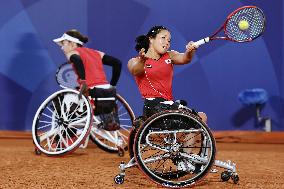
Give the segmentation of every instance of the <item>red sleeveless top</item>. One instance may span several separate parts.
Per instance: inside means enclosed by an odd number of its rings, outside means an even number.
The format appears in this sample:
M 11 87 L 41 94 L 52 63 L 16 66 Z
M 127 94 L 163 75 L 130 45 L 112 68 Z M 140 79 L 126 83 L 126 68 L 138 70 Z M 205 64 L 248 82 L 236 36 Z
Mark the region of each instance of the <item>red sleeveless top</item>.
M 84 65 L 86 83 L 88 87 L 92 87 L 97 85 L 108 84 L 104 70 L 103 66 L 102 59 L 98 51 L 91 49 L 83 47 L 79 47 L 75 49 L 75 50 L 79 52 L 81 58 Z
M 150 59 L 150 58 L 146 60 L 144 67 L 145 71 L 142 75 L 135 76 L 135 79 L 141 94 L 144 98 L 152 98 L 159 97 L 163 98 L 167 100 L 173 100 L 172 91 L 173 68 L 173 63 L 172 65 L 171 60 L 168 53 L 166 53 L 158 60 Z

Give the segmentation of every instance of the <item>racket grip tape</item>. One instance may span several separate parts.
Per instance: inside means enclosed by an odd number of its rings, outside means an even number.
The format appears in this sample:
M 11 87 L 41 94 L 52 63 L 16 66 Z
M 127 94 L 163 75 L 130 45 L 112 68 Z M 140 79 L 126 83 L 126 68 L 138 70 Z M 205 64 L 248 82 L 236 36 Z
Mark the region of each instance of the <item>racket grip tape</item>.
M 194 42 L 194 46 L 195 45 L 199 46 L 209 42 L 210 38 L 209 37 L 205 37 L 207 38 L 204 38 L 198 41 Z

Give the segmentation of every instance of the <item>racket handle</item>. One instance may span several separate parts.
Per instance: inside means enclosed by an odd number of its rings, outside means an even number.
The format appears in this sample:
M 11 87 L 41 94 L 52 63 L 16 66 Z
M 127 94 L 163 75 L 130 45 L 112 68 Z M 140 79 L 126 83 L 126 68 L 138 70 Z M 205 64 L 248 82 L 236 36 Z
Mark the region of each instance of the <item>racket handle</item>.
M 204 38 L 196 42 L 194 42 L 194 46 L 195 45 L 199 46 L 209 42 L 210 38 L 209 37 L 205 37 L 207 38 Z

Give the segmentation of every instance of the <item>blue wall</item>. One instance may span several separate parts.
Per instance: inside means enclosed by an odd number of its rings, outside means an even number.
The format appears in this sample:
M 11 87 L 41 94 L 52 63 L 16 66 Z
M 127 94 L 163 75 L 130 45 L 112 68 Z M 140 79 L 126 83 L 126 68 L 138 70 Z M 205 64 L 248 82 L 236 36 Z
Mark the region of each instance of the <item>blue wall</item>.
M 0 76 L 0 130 L 31 130 L 32 119 L 38 106 L 49 95 L 59 89 L 56 83 L 54 75 L 57 67 L 66 60 L 58 47 L 51 40 L 61 35 L 64 31 L 75 28 L 88 35 L 91 39 L 88 46 L 118 57 L 123 61 L 123 71 L 118 87 L 119 92 L 128 100 L 137 114 L 141 114 L 142 106 L 142 100 L 132 77 L 128 72 L 126 64 L 129 58 L 135 56 L 134 45 L 135 36 L 146 33 L 152 25 L 164 25 L 172 31 L 172 49 L 183 52 L 187 41 L 191 40 L 195 41 L 210 34 L 219 27 L 229 13 L 242 5 L 257 5 L 265 12 L 267 19 L 267 27 L 264 35 L 251 43 L 240 44 L 224 41 L 216 41 L 200 47 L 191 65 L 176 66 L 174 84 L 174 97 L 188 100 L 190 107 L 206 112 L 209 118 L 209 126 L 214 130 L 262 130 L 254 125 L 254 111 L 253 107 L 241 105 L 237 97 L 239 92 L 245 89 L 258 87 L 266 89 L 269 94 L 269 100 L 263 109 L 263 115 L 268 115 L 273 119 L 273 130 L 284 130 L 283 120 L 284 116 L 283 39 L 283 10 L 284 6 L 282 0 L 220 0 L 216 1 L 208 0 L 191 1 L 187 0 L 65 0 L 12 0 L 0 2 L 0 47 L 1 51 Z M 110 68 L 106 68 L 109 76 Z

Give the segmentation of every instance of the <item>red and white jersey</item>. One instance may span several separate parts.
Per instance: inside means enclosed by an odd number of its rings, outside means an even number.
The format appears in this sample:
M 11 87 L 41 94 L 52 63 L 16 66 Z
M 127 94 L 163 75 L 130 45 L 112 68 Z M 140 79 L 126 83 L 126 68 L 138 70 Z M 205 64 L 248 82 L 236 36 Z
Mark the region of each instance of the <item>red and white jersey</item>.
M 98 51 L 91 49 L 83 47 L 79 47 L 75 49 L 75 50 L 79 52 L 81 58 L 84 65 L 86 83 L 88 87 L 92 87 L 98 85 L 108 84 L 103 66 L 102 60 L 101 56 Z
M 154 98 L 159 97 L 163 98 L 167 100 L 173 100 L 172 91 L 173 68 L 173 65 L 170 58 L 168 53 L 166 53 L 158 60 L 150 59 L 150 58 L 146 60 L 144 67 L 145 71 L 142 75 L 135 76 L 135 79 L 141 94 L 144 98 Z

